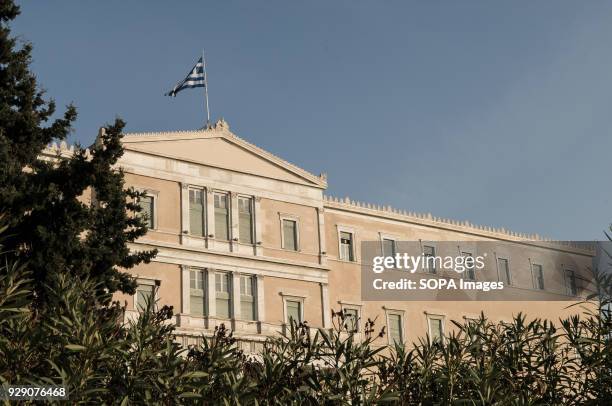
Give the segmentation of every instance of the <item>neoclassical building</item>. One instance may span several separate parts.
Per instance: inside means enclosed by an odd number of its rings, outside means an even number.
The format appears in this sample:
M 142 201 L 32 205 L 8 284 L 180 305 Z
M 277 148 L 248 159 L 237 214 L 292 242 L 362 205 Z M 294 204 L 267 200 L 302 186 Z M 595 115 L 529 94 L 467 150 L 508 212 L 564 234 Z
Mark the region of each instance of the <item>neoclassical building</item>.
M 131 246 L 133 250 L 157 249 L 159 253 L 153 261 L 130 270 L 139 282 L 136 296 L 117 294 L 117 299 L 128 304 L 128 317 L 137 317 L 139 308 L 154 292 L 159 303 L 174 306 L 179 339 L 185 344 L 193 344 L 222 323 L 231 328 L 245 350 L 256 351 L 266 337 L 284 331 L 290 318 L 307 322 L 314 328 L 332 328 L 332 310 L 343 310 L 354 319 L 350 327 L 362 334 L 363 320 L 376 319 L 376 327 L 386 326 L 387 336 L 378 339 L 382 345 L 394 340 L 410 343 L 427 334 L 435 337 L 453 328 L 451 321 L 477 317 L 482 310 L 492 320 L 510 320 L 515 313 L 524 312 L 530 317 L 545 317 L 555 320 L 569 313 L 567 298 L 579 294 L 576 280 L 581 268 L 591 262 L 593 251 L 581 247 L 549 243 L 537 237 L 378 206 L 325 196 L 327 180 L 325 175 L 314 175 L 232 134 L 226 121 L 221 120 L 207 130 L 127 134 L 124 139 L 125 154 L 119 162 L 125 173 L 126 184 L 146 193 L 146 197 L 140 202 L 149 219 L 150 232 Z M 518 248 L 495 254 L 485 273 L 469 275 L 473 279 L 501 279 L 516 291 L 540 291 L 549 295 L 548 301 L 460 301 L 363 301 L 361 289 L 361 242 L 378 240 L 382 250 L 395 248 L 395 241 L 434 241 L 422 247 L 425 254 L 434 254 L 437 241 L 500 241 Z M 459 245 L 458 253 L 468 249 Z

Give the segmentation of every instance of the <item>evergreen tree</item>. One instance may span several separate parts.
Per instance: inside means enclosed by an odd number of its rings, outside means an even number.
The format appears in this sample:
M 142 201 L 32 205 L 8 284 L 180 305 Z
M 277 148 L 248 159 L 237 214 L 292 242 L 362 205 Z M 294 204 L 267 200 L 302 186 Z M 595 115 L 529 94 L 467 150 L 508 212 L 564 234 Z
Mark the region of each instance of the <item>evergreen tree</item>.
M 89 153 L 79 147 L 71 158 L 47 161 L 39 159 L 42 151 L 50 143 L 64 140 L 71 130 L 71 126 L 76 118 L 76 110 L 72 105 L 68 106 L 62 117 L 54 119 L 55 102 L 45 99 L 30 68 L 32 46 L 28 43 L 19 44 L 11 35 L 9 24 L 19 13 L 19 8 L 10 0 L 0 0 L 0 211 L 5 214 L 8 222 L 9 234 L 4 243 L 5 247 L 27 262 L 35 284 L 34 289 L 38 304 L 44 303 L 45 286 L 52 282 L 51 274 L 65 272 L 81 278 L 86 277 L 94 281 L 101 291 L 111 293 L 118 290 L 134 294 L 135 283 L 131 277 L 120 270 L 130 268 L 141 262 L 148 262 L 156 253 L 152 251 L 130 253 L 127 244 L 146 233 L 146 225 L 138 214 L 138 193 L 124 188 L 123 173 L 114 167 L 123 152 L 121 141 L 124 124 L 119 118 L 103 131 Z M 93 195 L 92 204 L 87 201 L 87 194 Z

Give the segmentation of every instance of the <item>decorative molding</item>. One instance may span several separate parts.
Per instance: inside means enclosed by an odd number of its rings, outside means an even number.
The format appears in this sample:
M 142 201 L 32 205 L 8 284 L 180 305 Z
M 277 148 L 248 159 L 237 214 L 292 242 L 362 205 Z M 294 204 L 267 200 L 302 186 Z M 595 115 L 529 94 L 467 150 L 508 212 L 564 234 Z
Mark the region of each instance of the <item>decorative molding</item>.
M 508 230 L 502 227 L 498 228 L 473 224 L 467 221 L 461 221 L 433 216 L 431 213 L 419 213 L 391 207 L 361 202 L 353 200 L 348 197 L 340 198 L 327 195 L 323 195 L 323 200 L 324 208 L 331 208 L 359 213 L 368 216 L 374 216 L 387 218 L 404 222 L 408 222 L 426 226 L 431 226 L 443 228 L 459 232 L 474 234 L 495 239 L 501 239 L 520 242 L 530 242 L 535 241 L 549 244 L 559 247 L 567 247 L 583 251 L 586 254 L 591 254 L 595 247 L 586 245 L 573 243 L 568 241 L 558 241 L 535 234 L 520 233 Z

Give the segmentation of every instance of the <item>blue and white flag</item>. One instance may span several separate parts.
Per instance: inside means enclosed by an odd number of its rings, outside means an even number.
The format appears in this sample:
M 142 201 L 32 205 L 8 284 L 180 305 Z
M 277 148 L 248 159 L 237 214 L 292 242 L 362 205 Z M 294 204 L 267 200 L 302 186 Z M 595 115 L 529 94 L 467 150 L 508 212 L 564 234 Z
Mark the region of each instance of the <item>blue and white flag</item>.
M 184 89 L 189 88 L 204 87 L 206 86 L 203 59 L 201 56 L 196 65 L 192 69 L 185 79 L 176 84 L 172 90 L 164 95 L 175 97 L 177 93 Z

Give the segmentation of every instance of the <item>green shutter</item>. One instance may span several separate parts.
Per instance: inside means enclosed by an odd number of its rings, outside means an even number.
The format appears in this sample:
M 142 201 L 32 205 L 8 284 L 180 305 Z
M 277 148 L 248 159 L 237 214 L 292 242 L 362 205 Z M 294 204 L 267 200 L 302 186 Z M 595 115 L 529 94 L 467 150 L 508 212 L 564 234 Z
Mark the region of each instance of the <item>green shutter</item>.
M 204 236 L 204 211 L 202 195 L 203 195 L 202 190 L 194 190 L 192 188 L 189 192 L 189 208 L 190 230 L 190 234 L 198 236 Z
M 297 250 L 297 246 L 296 221 L 292 220 L 288 220 L 284 219 L 283 222 L 283 230 L 284 248 L 290 250 Z
M 403 343 L 403 338 L 401 322 L 401 316 L 397 314 L 390 314 L 388 318 L 389 320 L 389 336 L 392 342 Z
M 229 212 L 228 208 L 227 195 L 218 194 L 214 195 L 215 217 L 215 238 L 225 240 L 229 240 Z
M 300 323 L 302 322 L 301 317 L 301 303 L 298 301 L 291 300 L 287 300 L 286 303 L 287 316 L 287 320 L 288 322 L 293 319 L 295 322 Z
M 345 320 L 344 321 L 345 327 L 348 332 L 357 332 L 358 330 L 358 310 L 356 309 L 344 309 Z
M 154 219 L 154 205 L 152 196 L 141 196 L 139 199 L 139 205 L 141 209 L 140 215 L 146 218 L 146 224 L 149 229 L 155 228 Z
M 248 198 L 239 198 L 239 241 L 243 243 L 249 244 L 253 244 L 253 238 L 252 209 L 252 199 Z
M 442 337 L 442 319 L 430 318 L 429 321 L 430 332 L 431 336 L 430 337 L 432 341 L 436 340 L 440 340 Z
M 153 299 L 153 291 L 154 285 L 140 285 L 137 287 L 136 304 L 136 309 L 140 311 L 145 311 L 146 307 Z

